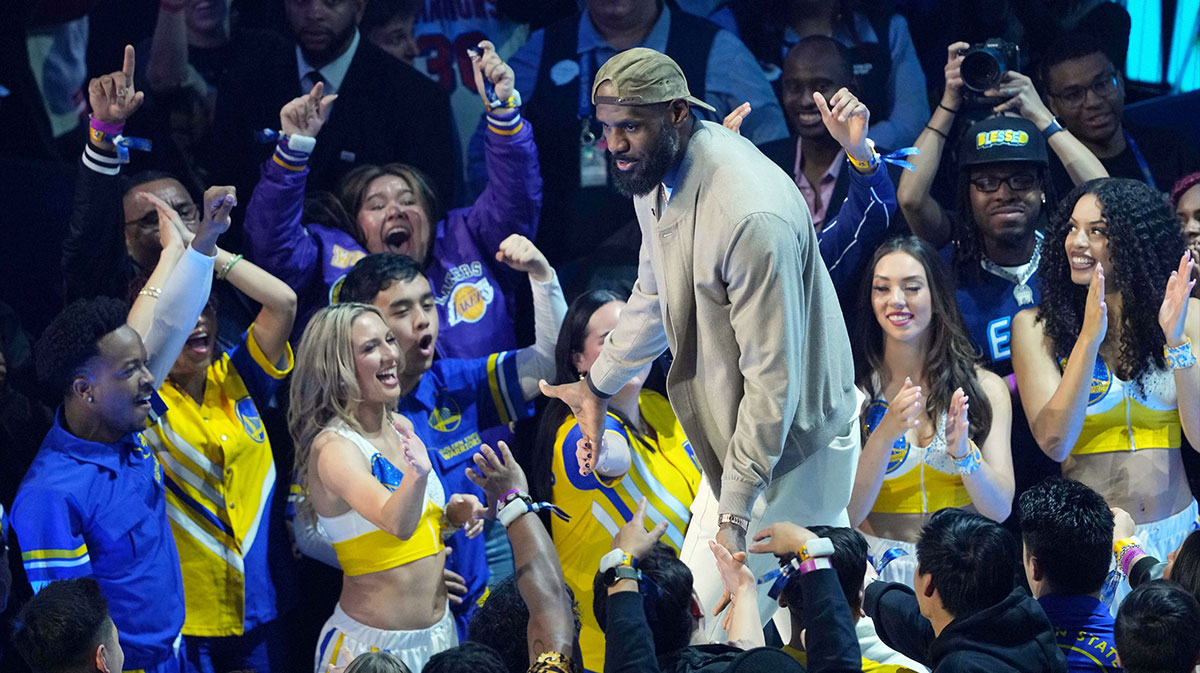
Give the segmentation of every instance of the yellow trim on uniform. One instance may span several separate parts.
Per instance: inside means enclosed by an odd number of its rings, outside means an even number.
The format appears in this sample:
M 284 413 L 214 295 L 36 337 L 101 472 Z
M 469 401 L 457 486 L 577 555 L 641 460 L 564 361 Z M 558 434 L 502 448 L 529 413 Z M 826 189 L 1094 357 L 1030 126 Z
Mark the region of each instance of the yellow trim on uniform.
M 508 130 L 502 130 L 488 123 L 488 129 L 499 135 L 508 136 L 516 135 L 523 127 L 523 119 L 515 128 Z
M 76 559 L 88 554 L 86 542 L 73 550 L 55 549 L 32 550 L 27 552 L 22 553 L 22 561 L 56 559 Z
M 504 401 L 500 388 L 499 374 L 497 365 L 500 353 L 493 353 L 488 357 L 487 370 L 489 387 L 501 424 L 507 425 L 513 421 L 509 416 L 507 406 Z
M 267 374 L 276 379 L 283 379 L 291 372 L 294 366 L 294 354 L 290 342 L 285 342 L 285 366 L 281 369 L 277 367 L 277 363 L 271 363 L 261 349 L 255 338 L 253 323 L 248 329 L 246 344 L 253 359 Z

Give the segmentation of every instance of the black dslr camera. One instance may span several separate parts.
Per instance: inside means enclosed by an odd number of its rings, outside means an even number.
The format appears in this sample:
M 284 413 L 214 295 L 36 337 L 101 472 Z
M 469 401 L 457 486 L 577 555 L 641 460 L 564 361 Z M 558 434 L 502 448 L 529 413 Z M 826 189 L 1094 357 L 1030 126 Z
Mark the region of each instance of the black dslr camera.
M 981 44 L 973 45 L 964 52 L 960 68 L 960 73 L 965 89 L 964 94 L 969 99 L 982 99 L 984 91 L 994 88 L 1001 82 L 1006 71 L 1017 71 L 1021 68 L 1019 46 L 998 38 L 991 38 Z

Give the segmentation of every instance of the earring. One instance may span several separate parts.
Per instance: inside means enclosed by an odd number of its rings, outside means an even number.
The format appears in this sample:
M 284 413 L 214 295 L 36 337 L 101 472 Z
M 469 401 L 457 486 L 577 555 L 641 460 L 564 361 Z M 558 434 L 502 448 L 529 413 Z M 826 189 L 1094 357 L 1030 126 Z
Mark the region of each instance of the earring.
M 94 400 L 92 396 L 90 396 L 87 398 L 89 403 L 94 403 Z
M 580 372 L 579 375 L 579 380 L 581 381 L 585 380 L 587 376 L 587 372 Z

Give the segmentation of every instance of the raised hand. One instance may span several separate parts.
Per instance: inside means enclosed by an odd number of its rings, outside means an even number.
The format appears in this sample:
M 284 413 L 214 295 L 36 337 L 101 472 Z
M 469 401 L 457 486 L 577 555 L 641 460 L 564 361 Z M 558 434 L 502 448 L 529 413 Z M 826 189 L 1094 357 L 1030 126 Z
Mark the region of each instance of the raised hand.
M 1185 328 L 1189 299 L 1197 281 L 1193 276 L 1196 261 L 1192 258 L 1190 251 L 1185 251 L 1180 260 L 1178 269 L 1173 271 L 1168 281 L 1158 316 L 1160 326 L 1166 338 L 1167 347 L 1176 347 L 1185 344 Z
M 723 121 L 723 126 L 735 132 L 740 134 L 740 128 L 745 118 L 752 110 L 749 102 L 744 102 L 728 114 Z
M 497 444 L 499 451 L 494 450 L 486 444 L 482 445 L 481 449 L 472 459 L 476 467 L 466 469 L 465 474 L 474 483 L 482 488 L 488 496 L 490 500 L 494 502 L 511 490 L 528 492 L 528 482 L 523 470 L 512 455 L 508 445 L 500 440 Z
M 496 254 L 496 259 L 515 270 L 529 274 L 535 281 L 545 283 L 553 278 L 553 270 L 543 253 L 527 238 L 518 234 L 511 234 L 501 242 L 499 249 Z
M 317 136 L 329 116 L 332 105 L 337 95 L 323 95 L 324 82 L 317 82 L 309 94 L 292 99 L 280 111 L 281 130 L 287 135 L 301 135 L 313 137 Z
M 604 432 L 608 406 L 608 401 L 593 394 L 586 381 L 580 381 L 553 386 L 543 380 L 538 383 L 543 395 L 560 400 L 569 407 L 589 445 L 598 449 Z
M 834 139 L 838 141 L 849 156 L 860 161 L 869 161 L 874 149 L 869 145 L 867 137 L 870 114 L 868 108 L 844 86 L 827 101 L 821 93 L 814 92 L 813 97 L 825 125 Z
M 756 579 L 753 572 L 746 564 L 747 555 L 744 551 L 732 554 L 724 547 L 710 540 L 709 547 L 713 554 L 724 589 L 735 597 L 747 589 L 752 590 L 755 585 Z
M 947 452 L 952 459 L 958 460 L 967 457 L 969 450 L 969 426 L 968 413 L 969 409 L 968 398 L 960 387 L 954 393 L 947 414 L 945 433 Z
M 121 70 L 89 80 L 88 89 L 89 102 L 92 116 L 100 121 L 111 124 L 123 124 L 142 104 L 145 94 L 134 89 L 135 49 L 130 45 L 126 45 L 123 64 Z
M 1080 337 L 1085 337 L 1091 340 L 1098 347 L 1105 339 L 1108 326 L 1104 271 L 1102 264 L 1097 263 L 1093 277 L 1089 285 Z
M 450 523 L 457 527 L 463 527 L 467 538 L 473 538 L 482 532 L 484 524 L 484 516 L 486 509 L 475 495 L 458 493 L 452 495 L 447 504 L 445 511 Z
M 594 452 L 592 446 L 588 443 L 587 439 L 581 437 L 576 444 L 576 457 L 578 464 L 579 475 L 586 477 L 592 473 L 593 467 L 598 461 L 593 459 L 593 454 L 598 452 Z
M 645 520 L 648 503 L 646 498 L 642 496 L 630 521 L 622 526 L 614 538 L 612 544 L 613 550 L 618 548 L 638 559 L 644 559 L 668 528 L 665 520 L 657 524 L 648 532 L 645 527 Z
M 961 75 L 961 65 L 963 58 L 963 53 L 970 47 L 969 43 L 960 41 L 948 46 L 948 56 L 944 71 L 946 84 L 941 104 L 952 110 L 957 110 L 961 101 L 961 90 L 963 86 L 963 81 Z
M 473 67 L 477 92 L 484 101 L 485 107 L 491 102 L 486 98 L 484 78 L 491 83 L 498 99 L 502 102 L 507 100 L 515 90 L 515 79 L 513 69 L 503 61 L 496 52 L 493 44 L 487 40 L 478 43 L 478 50 L 472 49 L 468 51 Z
M 1045 105 L 1029 77 L 1014 71 L 1007 71 L 998 86 L 984 92 L 984 96 L 1007 99 L 992 108 L 995 113 L 1014 111 L 1035 124 L 1039 128 L 1043 128 L 1053 120 L 1053 115 Z
M 921 387 L 913 384 L 910 378 L 906 378 L 904 383 L 889 405 L 887 411 L 874 431 L 883 433 L 883 437 L 893 442 L 909 430 L 917 428 L 920 423 L 919 417 L 923 406 L 923 395 Z
M 235 187 L 229 186 L 214 186 L 207 189 L 204 195 L 203 218 L 196 235 L 192 242 L 192 246 L 198 251 L 209 256 L 214 256 L 216 252 L 216 239 L 231 226 L 230 213 L 232 208 L 236 206 L 237 200 Z
M 403 456 L 410 469 L 414 471 L 418 476 L 427 476 L 432 470 L 432 465 L 428 450 L 423 441 L 415 434 L 410 426 L 404 427 L 394 424 L 395 429 L 400 433 Z

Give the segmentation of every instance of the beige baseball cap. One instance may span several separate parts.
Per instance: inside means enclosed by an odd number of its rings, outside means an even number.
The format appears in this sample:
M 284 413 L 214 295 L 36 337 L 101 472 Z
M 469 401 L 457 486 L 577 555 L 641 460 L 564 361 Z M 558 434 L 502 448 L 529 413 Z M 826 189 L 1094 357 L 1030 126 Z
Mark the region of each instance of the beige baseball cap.
M 690 94 L 685 75 L 675 61 L 666 55 L 648 48 L 638 47 L 619 53 L 608 60 L 597 72 L 593 86 L 591 99 L 593 104 L 628 105 L 634 106 L 668 102 L 677 99 L 683 99 L 710 111 L 715 111 L 715 108 Z M 615 96 L 597 96 L 596 91 L 607 81 L 617 91 Z

